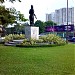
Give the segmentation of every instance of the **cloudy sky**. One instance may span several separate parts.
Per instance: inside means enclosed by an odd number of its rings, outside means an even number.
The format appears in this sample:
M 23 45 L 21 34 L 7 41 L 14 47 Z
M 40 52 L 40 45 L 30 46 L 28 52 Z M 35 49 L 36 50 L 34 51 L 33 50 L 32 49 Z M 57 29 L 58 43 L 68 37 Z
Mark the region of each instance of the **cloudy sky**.
M 23 15 L 24 13 L 24 15 L 28 20 L 29 16 L 29 10 L 31 5 L 35 6 L 34 7 L 34 10 L 38 20 L 40 20 L 45 21 L 46 17 L 45 14 L 48 13 L 54 12 L 56 9 L 59 9 L 67 6 L 67 0 L 21 0 L 22 2 L 21 3 L 17 2 L 13 3 L 14 4 L 7 2 L 5 3 L 6 7 L 15 7 L 19 12 L 20 10 Z M 69 7 L 75 7 L 74 4 L 75 6 L 75 0 L 68 0 L 69 2 Z

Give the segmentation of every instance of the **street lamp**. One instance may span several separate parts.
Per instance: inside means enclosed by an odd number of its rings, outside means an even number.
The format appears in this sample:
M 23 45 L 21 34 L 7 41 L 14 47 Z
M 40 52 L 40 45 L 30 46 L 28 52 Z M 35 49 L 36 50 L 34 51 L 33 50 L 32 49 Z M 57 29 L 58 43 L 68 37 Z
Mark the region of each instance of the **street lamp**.
M 68 44 L 68 0 L 67 1 L 67 26 L 66 37 L 66 41 Z

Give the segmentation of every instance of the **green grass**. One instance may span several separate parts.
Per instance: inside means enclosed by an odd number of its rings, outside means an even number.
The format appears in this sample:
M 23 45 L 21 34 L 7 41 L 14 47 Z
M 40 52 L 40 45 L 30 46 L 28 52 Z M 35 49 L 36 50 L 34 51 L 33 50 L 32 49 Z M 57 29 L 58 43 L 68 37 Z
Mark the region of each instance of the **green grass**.
M 32 48 L 24 48 L 16 47 L 6 46 L 0 45 L 0 75 L 75 75 L 74 69 L 75 63 L 74 55 L 75 51 L 75 45 L 71 44 L 69 44 L 64 46 L 50 47 L 44 47 L 40 48 L 42 47 Z

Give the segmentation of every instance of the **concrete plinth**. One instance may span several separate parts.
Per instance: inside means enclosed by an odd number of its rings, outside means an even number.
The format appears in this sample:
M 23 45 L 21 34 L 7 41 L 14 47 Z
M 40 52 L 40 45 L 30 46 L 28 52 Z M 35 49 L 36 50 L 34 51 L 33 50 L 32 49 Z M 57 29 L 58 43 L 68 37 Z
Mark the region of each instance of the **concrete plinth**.
M 35 39 L 39 39 L 39 27 L 29 26 L 25 26 L 25 37 L 28 39 L 32 39 L 30 38 Z

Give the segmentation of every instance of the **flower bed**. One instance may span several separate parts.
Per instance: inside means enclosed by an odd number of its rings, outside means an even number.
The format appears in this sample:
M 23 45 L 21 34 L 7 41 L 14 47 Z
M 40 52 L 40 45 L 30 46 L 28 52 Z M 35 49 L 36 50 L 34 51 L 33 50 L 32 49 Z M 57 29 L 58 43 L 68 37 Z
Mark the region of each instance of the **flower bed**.
M 56 46 L 65 45 L 66 43 L 66 41 L 58 36 L 57 36 L 53 34 L 48 34 L 48 35 L 40 37 L 39 40 L 34 39 L 30 39 L 30 40 L 25 39 L 21 44 L 15 46 L 24 47 L 51 47 Z
M 16 43 L 16 46 L 23 47 L 50 47 L 54 46 L 65 45 L 66 43 L 66 41 L 58 36 L 53 34 L 49 34 L 44 36 L 39 37 L 39 39 L 38 40 L 34 39 L 26 39 L 24 34 L 23 36 L 22 34 L 20 35 L 16 34 L 18 35 L 13 35 L 11 34 L 5 37 L 5 42 L 11 42 L 11 41 L 15 42 L 15 41 L 19 43 Z

